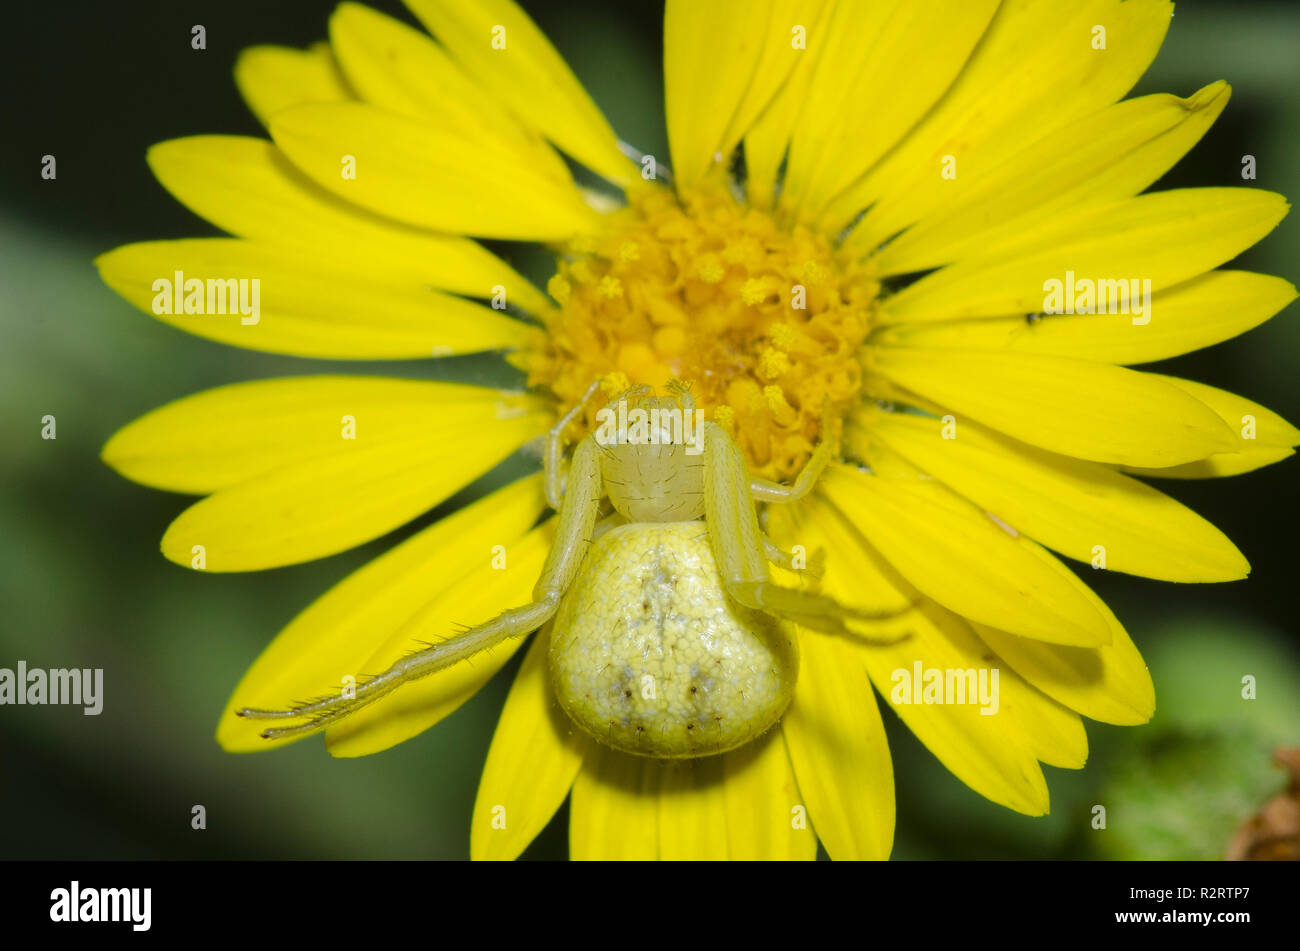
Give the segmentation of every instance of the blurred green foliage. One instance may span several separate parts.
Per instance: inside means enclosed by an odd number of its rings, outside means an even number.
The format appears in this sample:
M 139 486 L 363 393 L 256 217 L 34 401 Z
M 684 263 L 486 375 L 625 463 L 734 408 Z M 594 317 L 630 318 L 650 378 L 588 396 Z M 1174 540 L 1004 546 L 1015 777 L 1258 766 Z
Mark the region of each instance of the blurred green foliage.
M 99 282 L 90 260 L 121 241 L 213 233 L 154 184 L 142 159 L 147 145 L 167 137 L 205 132 L 260 134 L 236 95 L 229 71 L 238 48 L 261 41 L 303 45 L 324 35 L 329 1 L 279 5 L 235 0 L 222 4 L 85 5 L 83 10 L 26 4 L 8 12 L 11 35 L 25 41 L 5 62 L 4 178 L 0 182 L 0 370 L 0 665 L 104 667 L 105 713 L 87 718 L 75 707 L 0 707 L 0 813 L 6 824 L 2 858 L 418 858 L 467 856 L 470 808 L 491 732 L 516 662 L 442 725 L 391 751 L 359 760 L 331 760 L 317 738 L 269 755 L 226 756 L 212 740 L 217 715 L 241 674 L 278 629 L 319 594 L 413 529 L 317 563 L 244 576 L 207 576 L 170 565 L 157 552 L 158 539 L 187 500 L 127 483 L 98 462 L 98 450 L 115 429 L 160 403 L 229 381 L 324 371 L 487 378 L 488 364 L 324 364 L 238 351 L 177 332 L 133 310 Z M 1087 578 L 1124 619 L 1155 673 L 1160 710 L 1150 728 L 1124 729 L 1089 724 L 1092 760 L 1083 773 L 1048 769 L 1054 812 L 1044 819 L 1024 818 L 985 801 L 958 782 L 886 711 L 899 791 L 898 858 L 1216 856 L 1239 818 L 1282 782 L 1266 761 L 1273 742 L 1300 743 L 1293 597 L 1298 494 L 1295 462 L 1216 484 L 1165 486 L 1225 529 L 1256 566 L 1251 580 L 1233 586 L 1176 586 L 1112 576 Z M 1226 114 L 1191 156 L 1156 187 L 1238 184 L 1242 154 L 1257 156 L 1260 186 L 1296 196 L 1300 125 L 1300 11 L 1291 3 L 1180 3 L 1165 49 L 1137 91 L 1186 93 L 1222 77 L 1236 87 Z M 657 5 L 525 1 L 625 138 L 644 151 L 665 155 Z M 1294 420 L 1300 419 L 1295 307 L 1253 334 L 1160 368 L 1246 393 Z M 1294 215 L 1239 264 L 1295 279 L 1300 222 Z M 565 854 L 564 811 L 528 854 L 555 858 Z M 191 22 L 208 26 L 209 49 L 199 56 L 187 45 Z M 45 152 L 59 156 L 58 181 L 40 181 L 39 162 Z M 1089 830 L 1091 805 L 1108 803 L 1108 831 Z M 1240 700 L 1240 676 L 1259 675 L 1259 700 Z M 207 831 L 189 828 L 194 803 L 207 808 Z M 57 417 L 58 439 L 40 440 L 40 419 Z M 519 266 L 536 271 L 538 258 L 518 255 Z
M 1281 745 L 1296 745 L 1300 720 L 1300 665 L 1276 638 L 1238 617 L 1226 622 L 1186 617 L 1156 625 L 1155 647 L 1146 654 L 1157 686 L 1158 710 L 1149 726 L 1117 736 L 1112 767 L 1106 771 L 1098 793 L 1098 803 L 1107 804 L 1107 829 L 1089 835 L 1090 850 L 1098 856 L 1126 859 L 1221 859 L 1242 820 L 1287 784 L 1284 772 L 1270 761 L 1273 750 Z M 1231 636 L 1230 664 L 1225 664 L 1224 635 Z

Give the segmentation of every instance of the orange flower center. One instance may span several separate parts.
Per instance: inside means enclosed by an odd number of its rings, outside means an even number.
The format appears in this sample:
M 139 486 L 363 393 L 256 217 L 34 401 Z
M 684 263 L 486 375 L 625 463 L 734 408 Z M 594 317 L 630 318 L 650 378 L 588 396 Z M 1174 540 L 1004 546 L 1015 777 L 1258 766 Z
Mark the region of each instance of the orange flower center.
M 674 378 L 687 382 L 704 414 L 726 428 L 748 455 L 754 473 L 773 479 L 788 479 L 804 464 L 825 424 L 826 410 L 840 418 L 858 399 L 862 383 L 861 352 L 879 285 L 843 259 L 826 238 L 800 226 L 782 230 L 769 215 L 739 202 L 725 185 L 717 182 L 681 195 L 661 186 L 646 186 L 629 193 L 629 205 L 609 217 L 606 232 L 567 245 L 547 289 L 560 308 L 548 317 L 545 337 L 518 358 L 532 385 L 550 390 L 565 409 L 575 404 L 593 380 L 604 378 L 607 397 L 635 383 L 661 388 Z M 585 424 L 591 427 L 597 406 L 591 406 Z

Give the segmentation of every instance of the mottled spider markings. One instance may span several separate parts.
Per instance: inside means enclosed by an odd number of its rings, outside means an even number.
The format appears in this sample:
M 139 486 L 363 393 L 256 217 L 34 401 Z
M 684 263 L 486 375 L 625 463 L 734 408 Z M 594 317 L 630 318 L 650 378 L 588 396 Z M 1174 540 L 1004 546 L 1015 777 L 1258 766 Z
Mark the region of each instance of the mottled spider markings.
M 411 681 L 447 667 L 508 638 L 525 636 L 551 620 L 549 655 L 551 681 L 557 700 L 575 724 L 599 741 L 624 752 L 664 758 L 696 757 L 724 752 L 757 737 L 777 722 L 790 702 L 798 670 L 798 648 L 793 623 L 831 634 L 851 634 L 845 619 L 868 621 L 886 616 L 847 608 L 824 595 L 777 585 L 770 578 L 768 562 L 788 566 L 792 560 L 761 531 L 755 502 L 786 503 L 805 497 L 831 456 L 834 444 L 824 439 L 791 486 L 750 478 L 744 454 L 719 425 L 704 421 L 696 451 L 679 441 L 623 433 L 612 442 L 590 433 L 576 445 L 565 471 L 563 434 L 599 388 L 596 383 L 550 432 L 545 459 L 547 498 L 558 513 L 555 540 L 529 603 L 400 660 L 344 696 L 332 696 L 284 710 L 243 709 L 241 717 L 305 721 L 263 731 L 270 740 L 318 731 Z M 667 398 L 650 397 L 648 387 L 636 387 L 616 398 L 656 419 L 670 411 L 693 416 L 696 408 L 688 390 L 678 383 Z M 614 511 L 600 518 L 604 497 Z

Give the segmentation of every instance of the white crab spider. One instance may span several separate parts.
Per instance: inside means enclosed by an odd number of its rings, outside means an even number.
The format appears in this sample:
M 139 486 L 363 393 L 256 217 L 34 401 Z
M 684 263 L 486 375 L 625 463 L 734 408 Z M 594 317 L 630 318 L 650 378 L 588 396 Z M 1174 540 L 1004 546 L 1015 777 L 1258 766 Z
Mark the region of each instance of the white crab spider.
M 701 452 L 674 442 L 601 444 L 593 433 L 577 443 L 565 474 L 563 434 L 598 389 L 599 382 L 550 430 L 545 459 L 546 492 L 558 515 L 556 535 L 530 603 L 406 657 L 343 696 L 333 696 L 285 710 L 241 709 L 238 715 L 255 719 L 299 719 L 307 722 L 264 730 L 263 736 L 274 740 L 320 730 L 409 682 L 434 673 L 509 638 L 525 636 L 551 621 L 549 659 L 554 695 L 573 721 L 597 740 L 625 752 L 668 759 L 724 753 L 758 736 L 778 721 L 791 700 L 798 667 L 797 640 L 789 622 L 833 634 L 850 634 L 844 619 L 872 620 L 894 615 L 846 608 L 827 596 L 774 584 L 767 563 L 791 567 L 791 560 L 760 529 L 755 502 L 787 503 L 807 495 L 831 456 L 834 444 L 824 439 L 791 486 L 750 478 L 744 453 L 716 422 L 703 422 Z M 694 401 L 686 387 L 676 383 L 671 397 L 654 398 L 639 386 L 621 396 L 637 409 L 694 411 Z M 600 520 L 601 500 L 607 497 L 614 511 Z

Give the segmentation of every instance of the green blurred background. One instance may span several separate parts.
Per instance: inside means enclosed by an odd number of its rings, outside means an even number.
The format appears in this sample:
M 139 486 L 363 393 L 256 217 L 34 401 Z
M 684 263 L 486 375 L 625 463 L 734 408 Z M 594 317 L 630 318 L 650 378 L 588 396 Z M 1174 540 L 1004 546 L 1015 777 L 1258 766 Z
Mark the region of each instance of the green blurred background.
M 216 233 L 168 197 L 146 170 L 144 149 L 162 139 L 207 132 L 262 134 L 234 89 L 230 68 L 241 47 L 268 42 L 302 46 L 325 36 L 330 1 L 196 3 L 22 4 L 6 10 L 0 226 L 0 667 L 104 667 L 105 712 L 88 718 L 76 707 L 0 707 L 0 858 L 460 858 L 468 855 L 468 822 L 479 773 L 515 661 L 480 694 L 436 728 L 388 752 L 359 760 L 332 760 L 317 738 L 267 755 L 227 756 L 212 740 L 217 716 L 238 678 L 280 627 L 328 587 L 411 532 L 411 528 L 325 561 L 250 575 L 202 575 L 164 561 L 157 541 L 188 499 L 130 484 L 99 463 L 98 450 L 113 431 L 158 404 L 222 383 L 330 370 L 483 379 L 483 363 L 326 364 L 236 350 L 178 332 L 133 309 L 100 283 L 90 261 L 96 254 L 129 241 Z M 1031 820 L 987 803 L 952 777 L 885 709 L 900 790 L 896 858 L 1219 857 L 1239 821 L 1284 783 L 1268 756 L 1277 743 L 1300 745 L 1300 676 L 1294 606 L 1300 463 L 1292 461 L 1236 479 L 1162 486 L 1225 529 L 1255 566 L 1250 580 L 1226 586 L 1179 586 L 1087 572 L 1145 653 L 1157 683 L 1159 712 L 1149 727 L 1127 730 L 1089 723 L 1092 756 L 1082 773 L 1045 768 L 1052 791 L 1052 816 Z M 1180 2 L 1165 47 L 1136 92 L 1190 92 L 1221 77 L 1235 87 L 1227 112 L 1192 154 L 1156 187 L 1240 184 L 1241 155 L 1257 156 L 1259 187 L 1300 195 L 1300 4 Z M 662 114 L 661 3 L 523 0 L 625 139 L 648 153 L 668 154 Z M 1160 369 L 1236 390 L 1300 422 L 1300 313 L 1294 307 L 1248 336 L 1162 365 Z M 1236 265 L 1299 279 L 1300 216 L 1294 215 Z M 564 809 L 526 855 L 561 858 L 566 852 Z M 1108 830 L 1088 827 L 1094 802 L 1108 807 Z M 1240 699 L 1242 675 L 1258 677 L 1259 700 Z M 44 153 L 58 157 L 57 180 L 39 178 Z M 190 27 L 207 27 L 207 51 L 190 49 Z M 58 440 L 40 439 L 41 420 L 56 416 Z M 207 809 L 206 831 L 189 826 L 194 803 Z M 539 262 L 506 249 L 522 269 Z M 397 2 L 374 5 L 409 20 Z

